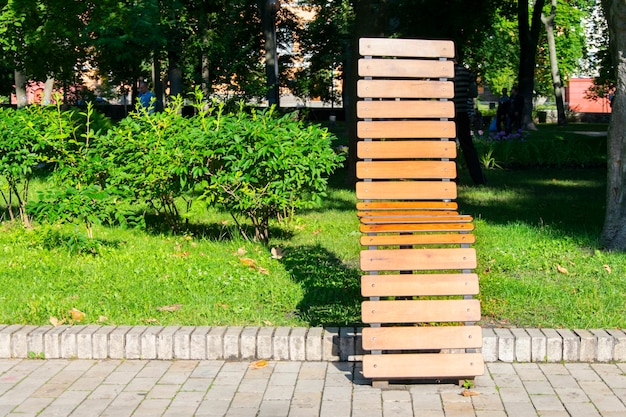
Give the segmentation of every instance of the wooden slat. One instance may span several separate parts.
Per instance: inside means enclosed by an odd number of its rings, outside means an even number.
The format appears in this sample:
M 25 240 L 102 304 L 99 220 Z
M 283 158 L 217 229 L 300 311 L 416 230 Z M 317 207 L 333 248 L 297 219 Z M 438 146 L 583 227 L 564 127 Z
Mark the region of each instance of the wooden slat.
M 359 76 L 364 77 L 391 77 L 404 78 L 408 77 L 415 78 L 454 78 L 454 61 L 447 61 L 416 59 L 360 59 L 358 63 L 358 68 Z
M 454 45 L 453 41 L 441 40 L 409 39 L 370 38 L 361 38 L 359 41 L 359 53 L 364 56 L 386 56 L 409 57 L 416 57 L 437 58 L 441 57 L 450 58 L 454 58 Z
M 386 100 L 382 101 L 379 100 L 375 101 L 357 101 L 357 116 L 360 118 L 395 118 L 399 119 L 414 118 L 453 118 L 455 109 L 453 101 L 426 100 Z
M 438 326 L 434 327 L 392 327 L 364 328 L 362 331 L 362 342 L 364 350 L 416 350 L 439 349 L 472 349 L 482 347 L 482 329 L 478 326 Z
M 359 161 L 357 164 L 357 177 L 362 179 L 366 178 L 379 179 L 397 179 L 401 178 L 418 179 L 431 179 L 435 178 L 444 179 L 451 179 L 456 178 L 456 163 L 452 161 L 370 161 L 372 162 Z
M 472 221 L 472 217 L 467 215 L 458 215 L 450 216 L 431 214 L 425 215 L 401 216 L 364 216 L 360 218 L 361 224 L 415 224 L 438 223 L 468 223 Z
M 396 246 L 419 245 L 469 244 L 475 243 L 475 235 L 467 233 L 453 233 L 441 234 L 430 233 L 426 234 L 392 235 L 383 235 L 363 236 L 359 239 L 362 246 Z
M 457 154 L 456 142 L 448 140 L 394 140 L 390 141 L 359 141 L 357 144 L 357 153 L 358 157 L 364 159 L 368 158 L 373 159 L 409 159 L 418 158 L 423 159 L 446 158 L 455 158 Z
M 399 271 L 420 270 L 453 270 L 472 269 L 476 268 L 476 256 L 475 249 L 471 248 L 440 248 L 430 249 L 396 249 L 362 250 L 360 253 L 360 266 L 363 271 L 391 271 L 395 270 Z
M 454 138 L 456 135 L 455 124 L 451 121 L 412 121 L 362 121 L 357 123 L 357 137 L 364 139 L 372 138 L 377 139 L 382 138 L 386 139 L 403 138 L 428 139 L 441 138 Z
M 454 97 L 454 84 L 450 81 L 418 80 L 377 80 L 358 80 L 357 85 L 357 97 L 364 98 L 395 98 L 418 99 L 432 98 L 443 99 L 450 99 Z
M 459 213 L 456 211 L 438 210 L 431 210 L 426 209 L 422 210 L 389 210 L 385 211 L 381 210 L 357 211 L 357 217 L 379 217 L 383 218 L 388 217 L 408 217 L 415 216 L 419 217 L 428 216 L 459 216 Z
M 361 284 L 362 296 L 367 297 L 406 296 L 437 296 L 460 295 L 474 295 L 479 293 L 479 283 L 477 274 L 471 273 L 460 273 L 458 274 L 412 274 L 390 275 L 365 275 L 361 277 Z
M 428 200 L 438 199 L 443 200 L 456 199 L 457 195 L 456 185 L 454 182 L 434 181 L 379 181 L 377 182 L 358 182 L 356 185 L 356 195 L 358 199 L 369 200 L 417 199 Z
M 426 224 L 372 224 L 368 225 L 360 224 L 360 231 L 363 233 L 401 233 L 424 232 L 469 232 L 475 229 L 473 223 L 428 223 Z
M 480 303 L 479 300 L 470 299 L 468 300 L 427 300 L 367 301 L 362 301 L 362 323 L 431 323 L 454 322 L 474 322 L 481 319 Z
M 366 378 L 381 379 L 431 378 L 448 378 L 463 379 L 484 374 L 484 361 L 481 353 L 460 353 L 456 354 L 403 354 L 363 355 L 363 373 Z
M 456 210 L 459 205 L 455 202 L 433 201 L 376 201 L 372 202 L 356 202 L 357 210 L 392 210 L 396 209 L 401 210 L 421 209 L 440 210 Z

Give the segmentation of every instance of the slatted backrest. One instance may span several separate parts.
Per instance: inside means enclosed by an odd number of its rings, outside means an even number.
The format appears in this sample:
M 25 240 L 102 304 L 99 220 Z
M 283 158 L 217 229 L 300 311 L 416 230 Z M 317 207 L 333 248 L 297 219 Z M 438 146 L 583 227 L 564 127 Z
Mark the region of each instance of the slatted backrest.
M 386 200 L 452 200 L 456 198 L 456 185 L 442 183 L 456 177 L 456 164 L 452 161 L 456 156 L 455 132 L 453 99 L 454 91 L 454 63 L 449 58 L 453 57 L 454 45 L 449 41 L 401 40 L 396 39 L 361 39 L 360 51 L 365 57 L 359 61 L 359 76 L 363 78 L 357 82 L 357 94 L 360 99 L 357 104 L 357 136 L 363 140 L 358 143 L 357 154 L 361 160 L 357 163 L 357 177 L 366 181 L 357 184 L 357 198 L 365 201 Z

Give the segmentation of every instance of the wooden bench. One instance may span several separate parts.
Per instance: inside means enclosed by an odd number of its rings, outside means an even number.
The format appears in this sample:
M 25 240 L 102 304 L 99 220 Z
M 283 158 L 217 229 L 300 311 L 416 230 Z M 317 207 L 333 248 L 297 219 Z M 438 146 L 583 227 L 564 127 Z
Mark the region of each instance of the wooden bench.
M 476 266 L 472 217 L 458 213 L 455 158 L 457 154 L 453 99 L 454 45 L 451 41 L 368 38 L 360 40 L 360 50 L 357 113 L 358 118 L 357 211 L 360 219 L 361 245 L 368 247 L 361 251 L 360 266 L 364 274 L 361 280 L 362 295 L 366 298 L 362 305 L 362 321 L 370 326 L 363 329 L 363 349 L 371 352 L 363 356 L 363 374 L 378 386 L 393 380 L 430 379 L 472 379 L 485 371 L 482 355 L 475 350 L 483 346 L 481 328 L 472 324 L 481 318 L 480 303 L 472 297 L 479 292 L 477 275 L 472 272 Z

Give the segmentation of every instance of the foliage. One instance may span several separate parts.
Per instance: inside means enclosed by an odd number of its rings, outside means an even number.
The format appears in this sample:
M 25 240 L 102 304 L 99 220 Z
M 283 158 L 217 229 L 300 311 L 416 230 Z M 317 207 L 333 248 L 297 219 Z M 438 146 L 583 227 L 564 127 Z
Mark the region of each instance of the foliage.
M 8 108 L 0 108 L 0 178 L 2 186 L 1 193 L 11 220 L 16 219 L 14 211 L 16 204 L 20 219 L 24 225 L 29 226 L 31 222 L 26 210 L 29 199 L 29 186 L 36 167 L 42 166 L 51 159 L 52 141 L 61 137 L 64 133 L 58 131 L 58 123 L 50 110 L 36 106 L 32 106 L 25 109 L 15 110 Z
M 578 128 L 575 123 L 566 129 L 560 129 L 556 126 L 546 125 L 541 125 L 538 131 L 519 131 L 508 135 L 503 132 L 491 132 L 474 135 L 475 146 L 482 164 L 487 169 L 501 168 L 550 166 L 555 167 L 579 167 L 604 165 L 606 161 L 606 138 L 589 136 L 574 130 Z
M 255 238 L 266 242 L 269 237 L 269 220 L 274 217 L 291 215 L 295 209 L 311 207 L 319 203 L 325 192 L 328 177 L 344 159 L 333 151 L 331 145 L 332 137 L 327 130 L 311 125 L 305 126 L 290 113 L 277 118 L 273 107 L 258 114 L 254 109 L 249 116 L 241 110 L 235 115 L 219 115 L 219 128 L 211 143 L 216 152 L 216 171 L 210 172 L 211 180 L 204 196 L 209 201 L 216 201 L 234 216 L 244 215 L 254 224 Z

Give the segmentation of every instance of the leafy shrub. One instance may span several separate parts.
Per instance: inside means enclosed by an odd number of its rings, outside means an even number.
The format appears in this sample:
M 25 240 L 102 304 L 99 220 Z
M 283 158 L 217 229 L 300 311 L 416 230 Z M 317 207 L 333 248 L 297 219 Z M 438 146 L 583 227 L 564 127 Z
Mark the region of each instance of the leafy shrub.
M 245 113 L 242 109 L 236 114 L 225 115 L 218 113 L 218 128 L 212 138 L 215 151 L 215 168 L 210 173 L 210 183 L 203 196 L 209 202 L 215 201 L 237 220 L 237 216 L 246 216 L 253 224 L 255 231 L 255 239 L 265 241 L 269 240 L 269 220 L 278 216 L 288 216 L 296 209 L 310 207 L 318 203 L 325 194 L 328 176 L 342 163 L 344 157 L 334 152 L 331 145 L 333 137 L 327 130 L 314 125 L 305 126 L 291 114 L 277 116 L 273 107 L 262 112 Z

